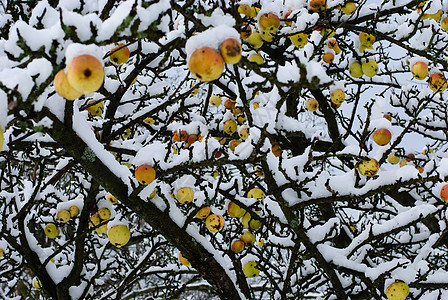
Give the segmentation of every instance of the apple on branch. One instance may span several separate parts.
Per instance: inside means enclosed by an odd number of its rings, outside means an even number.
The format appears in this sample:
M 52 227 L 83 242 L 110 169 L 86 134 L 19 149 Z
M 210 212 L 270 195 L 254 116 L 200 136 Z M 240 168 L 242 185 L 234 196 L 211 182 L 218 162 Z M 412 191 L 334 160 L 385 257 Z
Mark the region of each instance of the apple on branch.
M 202 48 L 195 50 L 189 59 L 188 66 L 191 73 L 198 79 L 203 82 L 207 82 L 212 81 L 220 77 L 224 69 L 224 60 L 220 53 L 209 47 L 202 47 Z
M 81 55 L 73 58 L 67 68 L 67 79 L 69 84 L 76 90 L 84 94 L 88 94 L 96 91 L 102 86 L 104 79 L 104 69 L 102 63 L 95 57 L 91 55 Z

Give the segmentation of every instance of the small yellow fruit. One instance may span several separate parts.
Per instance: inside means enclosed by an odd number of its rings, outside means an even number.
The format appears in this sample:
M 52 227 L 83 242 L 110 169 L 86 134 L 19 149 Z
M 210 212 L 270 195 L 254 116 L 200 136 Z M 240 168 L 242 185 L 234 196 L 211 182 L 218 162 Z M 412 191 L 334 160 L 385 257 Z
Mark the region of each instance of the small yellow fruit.
M 379 69 L 378 66 L 378 65 L 375 60 L 371 59 L 367 59 L 362 65 L 362 72 L 368 77 L 372 77 L 377 74 Z
M 189 187 L 183 187 L 179 189 L 176 195 L 176 199 L 177 199 L 179 203 L 183 204 L 187 204 L 191 202 L 194 198 L 194 191 Z
M 249 17 L 251 13 L 251 7 L 249 5 L 245 4 L 240 4 L 238 7 L 238 13 L 243 14 L 244 14 L 244 15 Z
M 98 215 L 99 216 L 101 220 L 108 220 L 111 216 L 111 211 L 106 207 L 104 207 L 100 209 L 99 208 Z
M 243 251 L 245 247 L 245 245 L 244 241 L 240 240 L 236 240 L 232 242 L 231 246 L 231 250 L 236 253 L 239 253 Z
M 362 77 L 363 73 L 362 69 L 362 65 L 358 61 L 354 62 L 350 65 L 350 75 L 355 78 L 359 78 Z
M 327 44 L 330 49 L 334 50 L 336 54 L 338 54 L 342 51 L 339 46 L 337 41 L 335 39 L 331 39 Z
M 99 225 L 101 223 L 101 219 L 98 214 L 95 214 L 90 217 L 89 226 L 92 227 Z
M 86 108 L 90 116 L 101 116 L 104 110 L 104 106 L 102 102 L 99 102 L 95 104 L 92 104 L 96 102 L 95 100 L 88 102 L 89 107 L 88 105 Z
M 331 64 L 334 60 L 334 54 L 332 52 L 328 52 L 323 54 L 322 59 L 325 63 Z
M 119 248 L 125 245 L 129 242 L 131 236 L 129 228 L 125 225 L 117 225 L 110 228 L 107 234 L 109 240 L 112 244 L 118 248 Z
M 151 117 L 148 117 L 144 119 L 143 122 L 148 125 L 152 125 L 155 124 L 155 120 Z
M 112 204 L 116 204 L 118 201 L 118 199 L 110 193 L 109 192 L 106 196 L 106 199 Z
M 331 93 L 330 98 L 331 102 L 336 105 L 338 105 L 342 104 L 345 100 L 345 92 L 341 89 L 337 89 Z
M 68 100 L 74 100 L 82 96 L 82 93 L 74 89 L 69 83 L 65 71 L 62 69 L 55 75 L 54 80 L 54 85 L 56 93 Z
M 222 43 L 221 48 L 221 54 L 226 64 L 235 64 L 239 62 L 241 58 L 241 52 L 242 50 L 241 45 L 238 40 L 234 39 L 227 39 Z
M 38 290 L 40 291 L 42 289 L 42 285 L 41 281 L 37 278 L 35 279 L 34 279 L 33 283 L 33 287 Z
M 220 77 L 224 69 L 224 60 L 220 53 L 209 47 L 203 47 L 193 52 L 189 60 L 188 65 L 190 72 L 198 79 L 204 82 L 212 81 Z
M 207 206 L 202 208 L 196 213 L 195 217 L 200 219 L 204 219 L 208 217 L 207 216 L 211 213 L 211 209 L 210 206 Z
M 144 164 L 145 165 L 140 165 L 135 171 L 135 176 L 139 183 L 143 185 L 147 185 L 151 183 L 155 178 L 156 176 L 156 172 L 152 166 Z
M 239 136 L 242 140 L 246 140 L 249 136 L 250 135 L 249 128 L 245 127 L 243 127 L 239 130 L 238 134 Z
M 154 198 L 157 194 L 157 190 L 156 189 L 152 192 L 151 192 L 150 196 L 147 198 L 150 200 Z
M 308 35 L 305 33 L 300 33 L 293 35 L 289 36 L 290 39 L 293 45 L 298 48 L 303 48 L 308 42 Z
M 249 231 L 247 231 L 240 236 L 240 240 L 242 240 L 245 244 L 245 245 L 249 247 L 250 246 L 254 245 L 255 241 L 255 235 Z
M 130 56 L 130 52 L 128 48 L 128 47 L 121 43 L 114 48 L 110 51 L 110 60 L 115 63 L 117 64 L 121 64 L 126 62 L 129 58 Z
M 443 74 L 438 72 L 431 75 L 429 79 L 429 86 L 432 91 L 440 93 L 444 91 L 447 87 L 447 81 L 444 75 Z
M 411 68 L 411 71 L 415 79 L 421 80 L 425 79 L 428 75 L 429 70 L 428 69 L 428 65 L 424 62 L 421 61 L 414 63 Z
M 71 215 L 69 211 L 65 209 L 61 209 L 63 210 L 58 211 L 57 216 L 58 221 L 62 223 L 67 223 L 70 219 Z
M 257 246 L 262 247 L 264 246 L 265 241 L 262 239 L 258 240 L 257 241 Z
M 227 213 L 233 218 L 239 218 L 243 217 L 246 213 L 245 209 L 242 208 L 235 203 L 231 201 L 230 201 L 227 208 Z
M 192 264 L 187 260 L 189 259 L 186 259 L 179 251 L 179 261 L 180 261 L 182 265 L 186 266 L 190 266 Z
M 221 104 L 221 100 L 220 96 L 214 95 L 212 95 L 209 99 L 209 103 L 214 106 L 217 107 Z
M 48 223 L 45 228 L 44 231 L 47 237 L 51 239 L 52 239 L 56 238 L 59 234 L 60 232 L 56 225 L 52 223 Z
M 67 79 L 70 85 L 76 90 L 84 94 L 88 94 L 96 91 L 102 86 L 104 79 L 104 70 L 102 64 L 98 59 L 93 56 L 89 55 L 80 55 L 80 56 L 73 58 L 67 68 Z
M 236 132 L 237 128 L 237 124 L 235 120 L 231 119 L 224 122 L 223 127 L 224 132 L 228 134 L 228 135 L 232 135 Z
M 264 60 L 262 56 L 258 54 L 252 54 L 248 57 L 248 61 L 256 63 L 260 65 L 264 63 Z
M 243 265 L 243 272 L 246 277 L 255 277 L 259 275 L 260 270 L 258 269 L 258 265 L 256 261 L 249 261 Z
M 0 248 L 0 257 L 3 257 L 5 252 L 3 248 Z
M 75 217 L 78 216 L 79 212 L 79 208 L 75 205 L 71 205 L 73 206 L 70 206 L 69 210 L 70 214 L 71 217 Z
M 389 155 L 387 159 L 388 162 L 392 164 L 398 164 L 400 160 L 400 159 L 397 155 L 393 154 L 389 154 Z
M 401 281 L 396 281 L 396 282 L 390 285 L 386 290 L 386 295 L 389 300 L 405 300 L 406 298 L 409 294 L 409 287 L 405 282 Z
M 257 50 L 258 49 L 262 47 L 263 43 L 264 43 L 260 33 L 258 32 L 252 32 L 248 38 L 247 41 L 249 45 L 253 48 Z
M 369 34 L 365 32 L 361 32 L 359 35 L 359 39 L 362 45 L 363 45 L 367 47 L 371 47 L 375 41 L 377 39 L 371 34 Z
M 261 189 L 257 188 L 252 188 L 247 194 L 247 198 L 254 198 L 259 200 L 263 200 L 265 198 L 265 194 L 264 193 Z
M 385 128 L 381 128 L 381 129 L 376 130 L 373 135 L 373 139 L 376 144 L 380 146 L 384 146 L 388 144 L 390 141 L 392 136 L 390 131 L 389 130 Z
M 249 230 L 255 230 L 255 231 L 261 228 L 262 222 L 259 220 L 253 219 L 251 215 L 248 213 L 246 213 L 243 217 L 241 221 L 244 227 Z
M 372 158 L 373 159 L 363 160 L 358 164 L 358 170 L 361 175 L 369 177 L 373 177 L 378 172 L 379 168 L 379 164 L 377 160 Z
M 356 4 L 353 2 L 348 2 L 341 8 L 343 9 L 341 9 L 343 13 L 347 15 L 351 15 L 356 9 Z
M 220 215 L 212 214 L 208 216 L 206 220 L 206 226 L 209 231 L 213 233 L 216 233 L 222 230 L 224 225 L 224 218 Z

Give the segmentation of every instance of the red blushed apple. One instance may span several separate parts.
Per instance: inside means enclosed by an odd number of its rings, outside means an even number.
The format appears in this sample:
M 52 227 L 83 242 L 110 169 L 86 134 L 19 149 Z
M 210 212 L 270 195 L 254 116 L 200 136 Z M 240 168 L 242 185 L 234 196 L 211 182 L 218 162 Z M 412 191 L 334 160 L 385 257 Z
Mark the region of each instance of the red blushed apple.
M 239 144 L 241 144 L 242 141 L 240 140 L 238 140 L 234 139 L 236 140 L 231 140 L 229 143 L 229 148 L 233 153 L 235 149 Z
M 74 100 L 82 96 L 82 93 L 76 90 L 70 85 L 68 81 L 67 76 L 64 70 L 61 70 L 55 75 L 54 80 L 54 85 L 56 93 L 68 100 Z
M 384 146 L 390 142 L 391 138 L 391 132 L 387 129 L 383 128 L 375 131 L 373 135 L 373 139 L 377 145 L 378 144 L 380 146 Z
M 429 86 L 432 91 L 440 93 L 446 89 L 447 87 L 447 81 L 445 77 L 442 73 L 437 72 L 432 74 L 429 79 Z
M 198 140 L 198 136 L 195 134 L 192 134 L 188 135 L 188 137 L 186 143 L 187 145 L 185 146 L 189 146 L 191 145 Z
M 334 54 L 330 52 L 328 52 L 323 54 L 322 59 L 324 62 L 329 64 L 333 62 L 334 60 Z
M 103 83 L 104 79 L 104 71 L 102 63 L 95 57 L 90 55 L 81 55 L 72 59 L 67 69 L 67 78 L 70 85 L 76 90 L 84 94 L 88 94 L 96 91 L 100 88 Z
M 198 79 L 204 82 L 212 81 L 218 78 L 222 73 L 224 69 L 224 60 L 220 53 L 211 48 L 207 47 L 203 47 L 193 52 L 189 60 L 188 66 L 191 73 Z
M 236 253 L 239 253 L 243 251 L 245 247 L 245 245 L 244 241 L 240 240 L 234 240 L 231 246 L 231 250 Z
M 231 99 L 229 99 L 224 102 L 224 106 L 226 109 L 233 110 L 236 108 L 236 101 Z
M 144 165 L 139 166 L 135 171 L 135 176 L 139 183 L 143 185 L 147 185 L 151 183 L 155 178 L 156 176 L 156 172 L 152 166 L 144 164 Z
M 415 78 L 419 80 L 422 80 L 428 76 L 428 71 L 429 73 L 428 66 L 425 62 L 419 61 L 412 65 L 411 70 L 412 73 Z
M 188 140 L 188 136 L 189 136 L 187 132 L 183 130 L 181 131 L 180 132 L 180 141 L 185 142 Z
M 445 184 L 442 188 L 440 192 L 440 196 L 443 201 L 448 202 L 448 184 Z

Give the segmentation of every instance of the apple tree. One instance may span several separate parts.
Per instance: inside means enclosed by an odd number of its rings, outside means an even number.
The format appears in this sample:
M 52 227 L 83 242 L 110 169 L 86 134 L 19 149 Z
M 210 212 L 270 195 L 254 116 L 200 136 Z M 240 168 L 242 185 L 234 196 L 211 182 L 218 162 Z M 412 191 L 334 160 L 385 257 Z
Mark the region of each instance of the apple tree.
M 0 7 L 0 221 L 0 294 L 3 299 L 386 299 L 448 299 L 447 221 L 448 183 L 447 135 L 448 1 L 436 0 L 182 0 L 139 0 L 115 1 L 53 0 L 31 1 L 2 0 Z

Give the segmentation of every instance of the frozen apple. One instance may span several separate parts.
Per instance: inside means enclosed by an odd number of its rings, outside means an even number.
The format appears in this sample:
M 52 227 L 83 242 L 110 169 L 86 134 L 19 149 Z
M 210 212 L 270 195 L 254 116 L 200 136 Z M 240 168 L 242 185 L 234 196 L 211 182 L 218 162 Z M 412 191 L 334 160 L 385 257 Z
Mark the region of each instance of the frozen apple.
M 368 177 L 372 177 L 377 174 L 377 173 L 379 169 L 379 164 L 377 160 L 372 158 L 373 159 L 367 159 L 363 160 L 358 163 L 358 170 L 361 175 Z
M 243 23 L 245 24 L 242 24 L 240 32 L 240 38 L 242 39 L 246 39 L 250 36 L 252 32 L 252 28 L 251 27 L 248 23 Z
M 245 140 L 249 137 L 250 133 L 249 132 L 249 128 L 247 127 L 244 127 L 240 128 L 240 129 L 238 133 L 239 137 L 243 140 Z
M 101 220 L 108 220 L 111 216 L 111 211 L 106 207 L 104 207 L 100 209 L 99 208 L 98 215 L 99 216 Z
M 318 12 L 322 11 L 326 9 L 326 0 L 310 0 L 309 4 L 313 12 Z
M 260 65 L 264 64 L 264 60 L 262 56 L 258 54 L 252 54 L 248 57 L 248 61 L 256 63 L 259 65 Z
M 363 74 L 362 67 L 361 63 L 357 61 L 354 61 L 350 66 L 350 75 L 355 78 L 359 78 L 362 77 Z
M 441 28 L 446 31 L 448 31 L 448 17 L 444 18 L 441 22 Z
M 131 236 L 129 228 L 125 225 L 121 224 L 122 225 L 117 225 L 110 228 L 107 233 L 108 238 L 111 244 L 112 244 L 118 248 L 119 248 L 125 245 L 129 242 Z
M 217 107 L 221 104 L 221 100 L 220 96 L 214 95 L 212 95 L 209 99 L 210 106 L 211 105 Z
M 389 154 L 387 160 L 389 163 L 394 164 L 398 164 L 400 161 L 400 157 L 396 156 L 398 155 L 393 154 Z
M 333 53 L 332 52 L 328 52 L 323 54 L 322 59 L 325 63 L 330 64 L 334 61 L 334 57 L 335 58 Z
M 236 253 L 239 253 L 243 251 L 245 247 L 245 245 L 244 241 L 240 240 L 234 240 L 231 245 L 231 250 Z
M 258 32 L 252 32 L 248 38 L 247 41 L 249 45 L 253 48 L 257 50 L 257 49 L 261 48 L 264 42 L 262 38 L 260 33 Z
M 251 13 L 251 7 L 247 4 L 240 4 L 238 7 L 238 13 L 243 14 L 244 14 L 244 15 L 249 17 Z
M 378 66 L 378 65 L 375 60 L 371 59 L 366 59 L 366 60 L 362 65 L 362 73 L 368 77 L 372 77 L 377 74 L 379 69 Z
M 438 72 L 436 72 L 431 75 L 429 79 L 429 86 L 432 91 L 440 93 L 444 91 L 447 87 L 447 81 L 445 77 L 442 73 Z
M 280 26 L 280 21 L 279 17 L 275 14 L 271 12 L 270 13 L 266 13 L 260 16 L 259 21 L 259 25 L 262 30 L 271 33 L 275 33 L 278 29 Z
M 57 216 L 58 221 L 62 223 L 67 223 L 70 219 L 71 216 L 69 211 L 65 209 L 61 209 L 63 210 L 58 211 Z
M 428 75 L 429 70 L 428 69 L 428 65 L 424 62 L 421 61 L 414 63 L 411 68 L 411 71 L 415 79 L 421 80 L 425 79 Z
M 256 239 L 254 234 L 252 232 L 248 231 L 246 231 L 240 236 L 240 240 L 242 240 L 245 244 L 245 246 L 249 247 L 254 245 Z
M 53 239 L 57 237 L 59 235 L 60 231 L 56 226 L 54 223 L 48 223 L 45 227 L 44 232 L 47 237 L 51 239 Z
M 224 60 L 220 53 L 209 47 L 203 47 L 193 52 L 189 60 L 188 65 L 190 72 L 198 79 L 204 82 L 212 81 L 220 77 L 224 69 Z
M 339 105 L 343 103 L 345 99 L 345 92 L 341 89 L 337 89 L 331 93 L 330 98 L 331 102 L 336 105 Z
M 128 48 L 128 47 L 121 43 L 122 44 L 118 44 L 117 47 L 113 48 L 110 52 L 110 60 L 115 63 L 117 64 L 121 64 L 126 62 L 129 58 L 130 56 L 130 52 Z
M 381 129 L 376 130 L 373 135 L 373 139 L 376 144 L 380 146 L 384 146 L 388 144 L 390 141 L 392 136 L 390 131 L 389 130 L 385 128 L 381 128 Z
M 333 50 L 337 54 L 338 54 L 342 51 L 341 50 L 336 39 L 333 39 L 329 40 L 327 44 L 329 48 Z
M 92 227 L 98 226 L 101 222 L 101 219 L 97 213 L 95 214 L 94 214 L 90 217 L 89 222 L 89 226 Z
M 258 200 L 263 200 L 265 198 L 265 194 L 264 193 L 261 189 L 257 188 L 253 188 L 247 192 L 247 198 L 254 198 Z
M 409 294 L 409 287 L 405 282 L 401 281 L 397 281 L 387 287 L 386 291 L 386 295 L 388 299 L 389 300 L 405 300 L 406 298 Z
M 359 40 L 361 43 L 363 45 L 367 47 L 371 47 L 375 41 L 376 39 L 374 35 L 365 32 L 361 32 L 359 35 Z
M 109 192 L 106 196 L 106 199 L 112 204 L 116 204 L 118 201 L 118 199 L 110 193 Z
M 239 62 L 241 58 L 241 52 L 242 50 L 241 45 L 239 41 L 235 39 L 227 39 L 222 43 L 221 48 L 221 54 L 223 58 L 225 63 L 230 64 L 235 64 Z
M 232 135 L 236 132 L 237 128 L 237 124 L 235 120 L 231 119 L 226 121 L 223 124 L 223 128 L 224 132 L 228 134 L 228 135 Z
M 88 94 L 96 91 L 102 86 L 104 79 L 104 71 L 102 63 L 95 57 L 90 55 L 81 55 L 72 59 L 70 63 L 67 68 L 67 78 L 70 85 L 76 90 L 84 94 Z
M 182 265 L 186 266 L 190 266 L 191 264 L 180 252 L 179 254 L 179 261 L 180 261 Z
M 78 206 L 74 205 L 72 205 L 71 207 L 70 205 L 69 212 L 71 217 L 75 217 L 78 216 L 79 212 L 79 210 Z
M 189 187 L 182 187 L 177 191 L 176 198 L 180 204 L 187 204 L 191 202 L 194 198 L 194 191 Z
M 440 192 L 440 197 L 443 201 L 448 202 L 448 184 L 445 184 L 442 188 Z
M 281 154 L 281 148 L 278 142 L 272 142 L 271 145 L 271 150 L 273 154 L 277 157 L 279 157 Z
M 233 218 L 240 218 L 244 216 L 246 212 L 245 209 L 242 208 L 235 203 L 231 201 L 230 201 L 227 207 L 227 213 Z
M 33 282 L 33 286 L 35 289 L 40 291 L 42 289 L 42 285 L 41 281 L 37 278 L 35 278 Z
M 348 2 L 341 8 L 343 9 L 341 9 L 343 13 L 347 15 L 351 15 L 355 10 L 356 12 L 356 4 L 353 2 Z
M 259 275 L 260 270 L 258 269 L 258 265 L 256 261 L 249 261 L 245 263 L 243 267 L 243 272 L 246 277 L 255 277 Z
M 234 152 L 236 147 L 243 142 L 240 140 L 234 139 L 236 140 L 231 140 L 229 143 L 229 149 L 233 152 Z
M 207 218 L 207 216 L 211 213 L 211 209 L 210 206 L 207 206 L 202 208 L 196 213 L 195 217 L 199 219 L 203 219 Z
M 261 228 L 262 222 L 259 220 L 254 219 L 250 214 L 246 212 L 246 213 L 241 220 L 242 223 L 245 228 L 249 230 L 255 230 L 255 231 Z
M 156 176 L 156 172 L 152 166 L 150 165 L 145 164 L 140 166 L 135 170 L 135 176 L 139 183 L 143 185 L 147 185 L 151 183 L 155 178 Z
M 102 102 L 98 102 L 94 100 L 93 100 L 89 102 L 87 107 L 86 108 L 87 111 L 90 116 L 101 116 L 104 110 L 104 106 Z
M 54 80 L 54 85 L 56 93 L 68 100 L 74 100 L 82 96 L 83 94 L 75 89 L 70 85 L 68 81 L 67 76 L 64 70 L 61 70 L 55 75 Z
M 222 230 L 224 225 L 224 220 L 222 216 L 220 215 L 214 214 L 210 214 L 206 219 L 206 226 L 209 231 L 213 233 L 216 233 Z
M 299 33 L 289 36 L 290 39 L 293 45 L 298 48 L 303 48 L 308 42 L 308 35 L 305 33 Z

